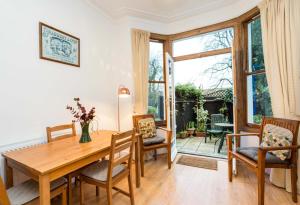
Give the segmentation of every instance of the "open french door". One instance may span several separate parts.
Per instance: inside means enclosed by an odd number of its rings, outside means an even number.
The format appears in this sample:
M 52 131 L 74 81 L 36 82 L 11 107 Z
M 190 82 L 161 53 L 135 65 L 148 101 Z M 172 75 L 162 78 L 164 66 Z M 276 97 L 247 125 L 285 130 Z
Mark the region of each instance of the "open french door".
M 166 66 L 165 64 L 166 72 L 166 108 L 167 124 L 167 128 L 171 130 L 172 130 L 172 144 L 171 153 L 172 151 L 171 158 L 173 162 L 177 154 L 176 141 L 176 125 L 175 104 L 175 93 L 174 72 L 174 61 L 173 59 L 167 51 L 165 54 L 165 60 Z

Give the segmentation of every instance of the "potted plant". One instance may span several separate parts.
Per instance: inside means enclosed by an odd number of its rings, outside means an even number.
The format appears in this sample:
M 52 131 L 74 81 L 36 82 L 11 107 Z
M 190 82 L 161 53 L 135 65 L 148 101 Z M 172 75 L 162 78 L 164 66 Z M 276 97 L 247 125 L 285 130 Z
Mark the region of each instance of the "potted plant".
M 187 135 L 190 136 L 194 135 L 195 130 L 196 128 L 195 127 L 195 123 L 193 121 L 189 121 L 186 127 Z
M 225 121 L 228 122 L 228 109 L 225 101 L 223 104 L 223 105 L 219 110 L 219 112 L 225 116 Z
M 185 138 L 188 136 L 187 133 L 187 131 L 180 131 L 179 133 L 179 137 L 184 139 Z
M 95 107 L 92 107 L 90 111 L 87 112 L 85 107 L 80 103 L 80 99 L 78 98 L 74 98 L 74 100 L 76 103 L 77 109 L 76 109 L 71 106 L 67 105 L 66 109 L 70 110 L 70 111 L 74 118 L 73 122 L 79 122 L 81 126 L 82 131 L 80 141 L 78 142 L 83 143 L 90 142 L 91 140 L 89 133 L 89 126 L 95 116 Z
M 196 136 L 200 137 L 204 137 L 206 134 L 206 129 L 208 117 L 208 110 L 205 110 L 203 106 L 203 102 L 200 102 L 198 105 L 198 107 L 195 107 L 194 110 L 196 114 L 197 118 L 197 128 L 195 132 Z

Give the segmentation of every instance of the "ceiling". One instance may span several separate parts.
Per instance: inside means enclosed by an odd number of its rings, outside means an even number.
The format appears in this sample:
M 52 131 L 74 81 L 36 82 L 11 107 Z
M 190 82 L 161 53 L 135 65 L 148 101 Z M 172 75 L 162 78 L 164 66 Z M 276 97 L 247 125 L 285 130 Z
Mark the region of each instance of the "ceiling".
M 110 16 L 114 18 L 121 18 L 125 16 L 132 16 L 152 20 L 168 23 L 172 22 L 193 16 L 198 15 L 205 12 L 217 9 L 221 7 L 229 6 L 239 1 L 240 0 L 86 0 L 98 7 Z

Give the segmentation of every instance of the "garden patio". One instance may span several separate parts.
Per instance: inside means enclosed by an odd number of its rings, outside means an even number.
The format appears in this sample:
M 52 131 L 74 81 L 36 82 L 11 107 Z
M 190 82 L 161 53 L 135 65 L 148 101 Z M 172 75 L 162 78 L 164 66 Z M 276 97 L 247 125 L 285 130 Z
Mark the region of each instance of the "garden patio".
M 218 149 L 219 142 L 215 145 L 217 138 L 212 138 L 211 142 L 209 139 L 205 144 L 205 142 L 204 137 L 190 137 L 183 139 L 177 138 L 177 148 L 178 152 L 183 153 L 197 155 L 220 158 L 227 158 L 227 148 L 226 144 L 224 144 L 219 154 L 217 151 Z
M 219 123 L 226 123 L 233 126 L 232 124 L 233 120 L 232 103 L 232 88 L 205 89 L 197 88 L 194 84 L 188 83 L 186 84 L 181 84 L 177 85 L 175 90 L 176 98 L 176 118 L 177 140 L 177 152 L 221 158 L 227 158 L 227 152 L 226 143 L 224 140 L 225 135 L 228 128 L 215 125 Z M 231 126 L 229 130 L 233 130 Z

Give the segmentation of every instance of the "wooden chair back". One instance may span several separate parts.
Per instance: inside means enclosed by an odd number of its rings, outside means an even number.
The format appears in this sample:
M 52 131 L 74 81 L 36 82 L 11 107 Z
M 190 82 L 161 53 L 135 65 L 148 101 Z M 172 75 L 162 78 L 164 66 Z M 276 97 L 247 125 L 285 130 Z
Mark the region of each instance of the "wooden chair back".
M 48 143 L 54 141 L 67 138 L 76 136 L 76 132 L 75 125 L 74 123 L 70 124 L 60 125 L 52 127 L 47 127 L 46 129 L 47 135 L 47 139 Z M 56 132 L 67 130 L 69 130 L 70 128 L 72 132 L 69 134 L 65 134 L 57 136 L 54 136 L 53 133 Z
M 109 162 L 107 179 L 110 180 L 112 179 L 112 172 L 114 168 L 115 167 L 122 164 L 126 166 L 126 168 L 130 171 L 132 160 L 133 147 L 135 136 L 135 132 L 132 130 L 118 134 L 116 134 L 112 135 L 111 144 L 111 149 L 109 157 Z M 119 156 L 121 157 L 114 157 L 117 156 L 116 153 L 123 153 Z M 126 151 L 129 149 L 129 152 Z
M 143 119 L 153 118 L 154 120 L 154 115 L 150 114 L 146 114 L 142 115 L 133 115 L 133 125 L 135 129 L 136 132 L 139 133 L 139 121 Z
M 10 203 L 6 190 L 5 186 L 1 177 L 0 175 L 0 205 L 10 205 Z

